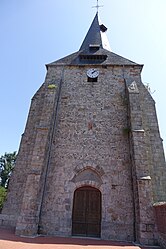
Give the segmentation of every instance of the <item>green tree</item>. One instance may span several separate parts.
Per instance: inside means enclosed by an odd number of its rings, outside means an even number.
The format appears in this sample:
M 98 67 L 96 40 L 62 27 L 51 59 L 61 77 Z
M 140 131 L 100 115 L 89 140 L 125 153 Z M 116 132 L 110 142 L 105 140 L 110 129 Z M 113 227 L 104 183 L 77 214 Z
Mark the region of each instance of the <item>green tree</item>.
M 8 186 L 9 180 L 13 169 L 15 164 L 16 158 L 16 151 L 12 153 L 6 153 L 0 157 L 0 186 L 6 188 L 7 190 Z
M 7 191 L 5 188 L 0 186 L 0 213 L 1 211 L 3 206 L 3 202 L 4 203 L 6 199 Z

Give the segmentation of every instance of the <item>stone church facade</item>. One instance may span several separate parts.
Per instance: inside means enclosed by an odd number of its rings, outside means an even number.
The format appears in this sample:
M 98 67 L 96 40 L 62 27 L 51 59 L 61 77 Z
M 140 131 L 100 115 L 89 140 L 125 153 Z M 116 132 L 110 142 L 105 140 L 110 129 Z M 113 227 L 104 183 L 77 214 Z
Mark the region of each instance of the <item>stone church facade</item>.
M 154 245 L 157 240 L 153 203 L 166 201 L 166 168 L 162 140 L 160 136 L 155 107 L 155 103 L 149 92 L 143 84 L 141 78 L 142 65 L 137 64 L 110 51 L 109 44 L 106 37 L 106 27 L 99 22 L 97 13 L 83 42 L 79 51 L 59 60 L 47 65 L 47 73 L 45 81 L 33 97 L 25 130 L 21 142 L 14 172 L 10 181 L 8 197 L 0 217 L 1 226 L 15 227 L 16 234 L 30 236 L 39 234 L 58 236 L 66 236 L 99 237 L 103 239 L 134 241 L 144 244 Z

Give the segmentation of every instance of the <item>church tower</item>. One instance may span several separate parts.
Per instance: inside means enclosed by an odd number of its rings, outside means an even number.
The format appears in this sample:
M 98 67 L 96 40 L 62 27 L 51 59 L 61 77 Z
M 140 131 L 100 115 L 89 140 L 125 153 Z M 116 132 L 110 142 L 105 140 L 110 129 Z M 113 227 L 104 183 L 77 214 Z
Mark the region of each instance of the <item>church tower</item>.
M 16 227 L 16 234 L 30 236 L 38 234 L 58 236 L 71 236 L 96 237 L 113 240 L 136 241 L 140 243 L 152 245 L 156 243 L 156 230 L 153 209 L 154 202 L 166 201 L 166 168 L 162 140 L 160 136 L 155 107 L 155 103 L 151 95 L 140 79 L 143 66 L 120 56 L 110 51 L 110 47 L 106 35 L 107 27 L 99 21 L 97 12 L 79 51 L 47 65 L 47 74 L 44 82 L 33 97 L 25 130 L 22 139 L 14 171 L 9 186 L 9 193 L 0 218 L 0 225 Z

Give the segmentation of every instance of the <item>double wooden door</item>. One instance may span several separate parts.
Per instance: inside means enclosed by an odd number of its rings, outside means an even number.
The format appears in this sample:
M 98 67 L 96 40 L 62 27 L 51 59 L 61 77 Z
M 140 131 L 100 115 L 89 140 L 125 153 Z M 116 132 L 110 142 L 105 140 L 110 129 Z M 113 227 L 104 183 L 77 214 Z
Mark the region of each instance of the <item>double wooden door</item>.
M 80 187 L 82 188 L 77 189 L 74 194 L 73 206 L 72 225 L 72 235 L 78 236 L 93 237 L 100 237 L 101 225 L 101 193 L 98 189 L 90 187 Z

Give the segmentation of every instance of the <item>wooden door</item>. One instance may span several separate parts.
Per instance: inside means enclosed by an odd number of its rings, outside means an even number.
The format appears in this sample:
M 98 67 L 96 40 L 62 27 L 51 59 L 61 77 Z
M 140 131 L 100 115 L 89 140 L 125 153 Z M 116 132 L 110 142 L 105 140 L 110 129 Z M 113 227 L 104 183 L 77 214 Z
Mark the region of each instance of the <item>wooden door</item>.
M 80 236 L 93 237 L 100 237 L 101 223 L 101 192 L 98 190 L 94 188 L 90 187 L 84 187 L 77 189 L 74 194 L 73 206 L 72 225 L 72 235 Z

